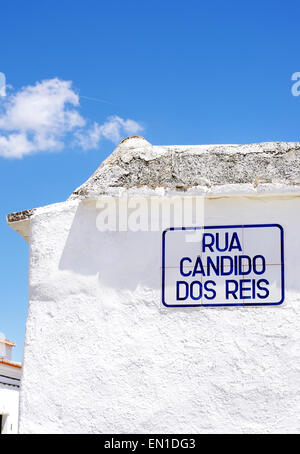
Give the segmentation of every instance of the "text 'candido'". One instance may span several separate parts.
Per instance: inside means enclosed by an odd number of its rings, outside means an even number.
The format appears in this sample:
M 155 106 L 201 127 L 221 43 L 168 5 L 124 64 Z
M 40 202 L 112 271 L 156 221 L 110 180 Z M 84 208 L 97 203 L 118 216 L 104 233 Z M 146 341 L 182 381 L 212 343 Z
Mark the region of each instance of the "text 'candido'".
M 168 306 L 248 304 L 280 304 L 282 297 L 283 272 L 282 245 L 283 239 L 281 227 L 276 225 L 266 226 L 243 226 L 236 228 L 226 227 L 207 227 L 200 232 L 199 239 L 194 242 L 186 242 L 187 229 L 169 229 L 164 233 L 163 244 L 163 303 Z M 266 228 L 269 228 L 266 235 Z

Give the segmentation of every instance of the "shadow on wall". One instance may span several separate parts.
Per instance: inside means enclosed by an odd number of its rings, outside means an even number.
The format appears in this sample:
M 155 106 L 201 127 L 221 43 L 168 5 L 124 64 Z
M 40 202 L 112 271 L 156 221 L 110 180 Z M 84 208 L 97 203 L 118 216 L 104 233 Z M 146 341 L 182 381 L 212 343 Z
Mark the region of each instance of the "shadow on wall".
M 59 264 L 59 270 L 68 270 L 81 275 L 88 276 L 97 275 L 102 285 L 122 290 L 133 290 L 139 285 L 154 289 L 161 287 L 162 231 L 156 232 L 109 231 L 101 232 L 97 227 L 97 217 L 102 209 L 97 209 L 95 201 L 82 201 L 78 206 Z

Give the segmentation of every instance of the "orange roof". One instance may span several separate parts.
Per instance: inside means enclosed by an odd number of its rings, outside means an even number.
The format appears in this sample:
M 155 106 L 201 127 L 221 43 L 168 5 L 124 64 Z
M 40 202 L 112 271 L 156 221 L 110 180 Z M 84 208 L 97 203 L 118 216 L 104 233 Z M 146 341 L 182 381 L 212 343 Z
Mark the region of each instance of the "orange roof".
M 10 361 L 2 358 L 0 358 L 0 364 L 8 365 L 14 367 L 18 368 L 22 368 L 22 364 L 17 362 Z
M 9 346 L 15 346 L 17 345 L 13 342 L 6 339 L 1 339 L 0 337 L 0 343 L 3 343 Z

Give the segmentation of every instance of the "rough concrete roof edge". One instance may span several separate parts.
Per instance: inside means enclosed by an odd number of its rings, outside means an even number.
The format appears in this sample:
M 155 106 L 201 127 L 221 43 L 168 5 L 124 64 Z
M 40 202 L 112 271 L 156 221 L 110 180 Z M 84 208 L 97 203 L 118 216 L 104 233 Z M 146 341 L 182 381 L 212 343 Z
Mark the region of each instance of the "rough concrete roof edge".
M 35 209 L 30 209 L 19 212 L 15 212 L 11 213 L 6 216 L 7 222 L 8 223 L 10 224 L 16 222 L 29 219 L 34 213 L 35 211 Z
M 218 150 L 220 152 L 227 152 L 231 153 L 233 152 L 250 153 L 254 151 L 259 152 L 269 151 L 272 152 L 277 146 L 281 147 L 286 145 L 289 147 L 287 148 L 294 147 L 300 148 L 300 142 L 272 141 L 260 142 L 256 142 L 245 144 L 213 144 L 167 145 L 154 145 L 142 136 L 131 136 L 122 140 L 117 146 L 113 152 L 103 163 L 118 151 L 126 149 L 150 147 L 156 149 L 172 150 L 176 152 L 182 152 L 183 150 L 202 153 L 214 149 Z
M 300 142 L 269 142 L 234 145 L 188 145 L 154 146 L 141 136 L 133 136 L 122 141 L 113 152 L 100 166 L 89 179 L 75 190 L 68 200 L 88 198 L 92 194 L 101 194 L 108 193 L 111 188 L 120 187 L 127 189 L 135 187 L 163 188 L 174 188 L 183 190 L 197 186 L 204 186 L 208 187 L 246 183 L 256 186 L 261 183 L 300 184 Z
M 266 185 L 282 187 L 298 186 L 300 191 L 300 142 L 267 142 L 247 144 L 186 145 L 170 145 L 154 146 L 141 136 L 131 136 L 121 141 L 115 149 L 102 163 L 89 179 L 75 190 L 67 200 L 72 201 L 93 198 L 104 195 L 111 195 L 114 191 L 124 187 L 128 189 L 147 189 L 164 188 L 179 191 L 193 190 L 195 188 L 215 188 L 215 194 L 221 196 L 224 188 L 240 185 L 256 188 L 260 185 Z M 8 214 L 7 219 L 8 224 L 13 227 L 17 223 L 29 221 L 36 212 L 36 208 Z M 131 164 L 139 160 L 144 171 L 149 167 L 149 163 L 157 162 L 159 169 L 156 168 L 154 173 L 146 172 L 146 180 L 141 179 L 142 173 Z M 274 179 L 271 170 L 282 168 L 282 162 L 287 162 L 289 173 L 284 170 L 281 179 L 276 174 Z M 244 172 L 249 177 L 254 177 L 248 181 L 236 181 L 237 170 Z M 255 159 L 260 157 L 260 164 L 267 164 L 266 172 L 270 172 L 270 175 L 261 175 L 261 169 Z M 225 177 L 219 181 L 207 179 L 207 170 L 214 176 Z M 169 158 L 170 168 L 161 166 L 161 159 Z M 251 156 L 252 166 L 249 173 L 249 162 L 242 162 L 244 157 Z M 122 179 L 129 175 L 135 177 L 132 182 L 125 181 L 123 186 Z M 162 180 L 153 178 L 158 170 Z M 189 162 L 189 168 L 184 170 L 184 161 Z M 170 179 L 165 179 L 165 174 L 169 173 Z M 202 170 L 206 175 L 198 174 Z M 229 168 L 233 175 L 228 175 Z M 184 177 L 191 181 L 184 182 Z M 217 165 L 212 157 L 218 160 Z M 197 178 L 192 180 L 193 173 Z M 272 165 L 272 161 L 276 161 L 276 165 Z M 175 176 L 170 175 L 174 171 Z

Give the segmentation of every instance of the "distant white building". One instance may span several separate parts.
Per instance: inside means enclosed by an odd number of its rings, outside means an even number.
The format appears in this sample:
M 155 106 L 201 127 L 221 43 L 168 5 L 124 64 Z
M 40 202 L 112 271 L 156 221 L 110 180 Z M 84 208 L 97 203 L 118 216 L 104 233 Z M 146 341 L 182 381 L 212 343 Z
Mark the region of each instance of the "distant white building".
M 18 430 L 19 396 L 22 367 L 21 363 L 15 362 L 12 361 L 12 349 L 16 343 L 0 338 L 0 434 L 16 434 Z

